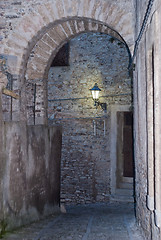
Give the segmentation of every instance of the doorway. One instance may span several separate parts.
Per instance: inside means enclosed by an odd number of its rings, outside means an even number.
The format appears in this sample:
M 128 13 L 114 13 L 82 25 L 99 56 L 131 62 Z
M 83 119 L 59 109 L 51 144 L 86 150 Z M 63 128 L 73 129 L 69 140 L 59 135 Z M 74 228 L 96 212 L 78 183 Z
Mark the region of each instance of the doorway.
M 111 108 L 111 200 L 120 200 L 124 201 L 133 202 L 134 201 L 133 196 L 133 184 L 134 172 L 133 149 L 133 113 L 129 110 L 131 106 L 127 105 L 112 105 Z
M 118 111 L 117 114 L 117 175 L 116 173 L 117 181 L 117 188 L 131 189 L 132 188 L 134 173 L 133 149 L 133 115 L 131 111 Z

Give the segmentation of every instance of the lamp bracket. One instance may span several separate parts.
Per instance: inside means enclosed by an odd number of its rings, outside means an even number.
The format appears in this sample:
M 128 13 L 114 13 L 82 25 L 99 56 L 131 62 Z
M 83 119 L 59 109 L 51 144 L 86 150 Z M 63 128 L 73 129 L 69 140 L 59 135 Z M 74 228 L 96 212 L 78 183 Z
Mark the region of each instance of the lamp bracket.
M 106 103 L 102 103 L 97 100 L 95 100 L 94 106 L 96 106 L 96 110 L 99 105 L 102 109 L 102 110 L 106 112 L 107 110 L 107 104 Z
M 100 103 L 100 105 L 103 111 L 104 110 L 106 113 L 107 109 L 107 104 L 105 103 Z

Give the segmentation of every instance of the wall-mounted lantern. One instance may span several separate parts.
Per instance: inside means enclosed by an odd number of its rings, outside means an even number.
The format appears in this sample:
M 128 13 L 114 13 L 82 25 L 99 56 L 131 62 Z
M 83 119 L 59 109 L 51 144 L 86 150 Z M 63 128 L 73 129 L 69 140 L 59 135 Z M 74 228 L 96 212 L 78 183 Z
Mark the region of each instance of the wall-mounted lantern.
M 99 94 L 101 90 L 98 86 L 96 82 L 94 86 L 92 89 L 89 90 L 91 91 L 94 102 L 94 107 L 95 105 L 97 109 L 98 106 L 101 106 L 102 110 L 106 111 L 107 109 L 107 104 L 105 103 L 101 103 L 99 100 Z

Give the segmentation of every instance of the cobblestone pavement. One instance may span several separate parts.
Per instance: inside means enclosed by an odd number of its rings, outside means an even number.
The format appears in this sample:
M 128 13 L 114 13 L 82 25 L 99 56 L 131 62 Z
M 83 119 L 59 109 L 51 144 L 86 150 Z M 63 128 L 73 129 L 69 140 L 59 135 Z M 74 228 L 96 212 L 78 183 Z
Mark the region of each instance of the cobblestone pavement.
M 13 233 L 8 234 L 3 238 L 6 240 L 144 240 L 135 222 L 135 220 L 133 208 L 133 204 L 122 204 L 110 203 L 108 204 L 94 204 L 74 206 L 67 207 L 67 213 L 58 215 L 33 224 L 29 226 L 16 231 Z

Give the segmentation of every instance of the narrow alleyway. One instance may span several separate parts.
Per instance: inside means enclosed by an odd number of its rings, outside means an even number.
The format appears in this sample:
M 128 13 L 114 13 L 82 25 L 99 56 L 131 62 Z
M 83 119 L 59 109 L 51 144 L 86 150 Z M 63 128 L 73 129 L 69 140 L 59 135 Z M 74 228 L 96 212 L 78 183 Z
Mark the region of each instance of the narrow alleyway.
M 78 206 L 72 206 L 67 208 L 67 213 L 52 217 L 29 226 L 10 234 L 7 234 L 4 239 L 7 240 L 142 240 L 144 239 L 141 234 L 137 226 L 136 226 L 133 208 L 133 204 L 129 204 L 125 203 L 118 204 L 111 203 L 109 204 L 94 204 Z

